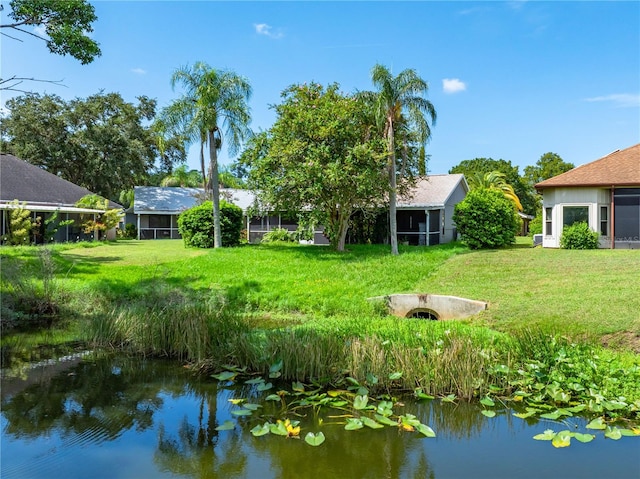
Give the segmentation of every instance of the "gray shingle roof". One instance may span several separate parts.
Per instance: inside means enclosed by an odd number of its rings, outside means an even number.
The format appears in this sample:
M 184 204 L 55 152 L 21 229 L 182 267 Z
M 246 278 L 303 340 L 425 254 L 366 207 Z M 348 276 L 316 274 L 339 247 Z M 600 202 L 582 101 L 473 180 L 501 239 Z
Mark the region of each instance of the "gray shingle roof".
M 0 201 L 6 203 L 16 199 L 22 202 L 26 202 L 31 205 L 64 206 L 72 206 L 83 197 L 93 193 L 87 189 L 74 184 L 10 154 L 0 153 Z M 110 208 L 122 208 L 118 204 L 110 202 Z
M 415 186 L 406 195 L 398 196 L 397 205 L 398 208 L 419 207 L 435 207 L 444 207 L 450 197 L 461 182 L 467 192 L 468 188 L 463 174 L 443 174 L 441 175 L 432 175 L 425 177 L 419 178 Z
M 153 187 L 139 186 L 134 188 L 134 207 L 133 212 L 136 214 L 153 213 L 160 214 L 174 214 L 179 213 L 196 205 L 201 203 L 204 197 L 204 190 L 200 188 L 170 187 Z M 234 189 L 221 189 L 221 198 L 232 203 L 246 211 L 254 202 L 255 196 L 251 191 Z

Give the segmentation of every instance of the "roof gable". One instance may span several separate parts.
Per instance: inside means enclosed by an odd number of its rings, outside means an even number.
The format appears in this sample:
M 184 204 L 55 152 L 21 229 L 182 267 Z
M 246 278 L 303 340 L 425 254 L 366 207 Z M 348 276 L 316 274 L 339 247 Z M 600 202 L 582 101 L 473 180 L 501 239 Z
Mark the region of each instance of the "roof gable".
M 615 186 L 633 186 L 640 185 L 640 143 L 622 150 L 617 150 L 595 161 L 585 164 L 536 184 L 534 188 L 542 190 L 546 188 L 561 187 L 600 186 L 606 187 Z
M 9 154 L 0 153 L 0 202 L 9 202 L 16 199 L 27 204 L 44 205 L 72 206 L 83 197 L 93 193 L 89 190 L 59 177 L 41 168 Z M 110 202 L 110 208 L 121 208 L 120 205 Z

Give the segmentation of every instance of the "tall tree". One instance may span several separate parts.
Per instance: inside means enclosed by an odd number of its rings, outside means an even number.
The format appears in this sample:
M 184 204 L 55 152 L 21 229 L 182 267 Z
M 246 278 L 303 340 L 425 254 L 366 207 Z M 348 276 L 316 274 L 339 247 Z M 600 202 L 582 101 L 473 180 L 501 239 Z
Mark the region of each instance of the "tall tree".
M 283 103 L 275 107 L 277 118 L 272 128 L 253 137 L 240 159 L 249 169 L 249 185 L 260 192 L 261 202 L 278 211 L 289 213 L 305 211 L 315 222 L 323 225 L 332 246 L 343 252 L 350 219 L 354 211 L 377 205 L 388 191 L 385 170 L 386 161 L 385 144 L 381 137 L 371 134 L 371 125 L 363 115 L 365 108 L 356 98 L 340 93 L 337 83 L 326 87 L 313 83 L 291 86 L 282 93 Z
M 524 177 L 528 183 L 532 186 L 547 179 L 559 175 L 576 167 L 573 163 L 563 161 L 561 157 L 555 153 L 549 152 L 542 155 L 535 165 L 525 167 L 524 173 Z
M 0 24 L 0 34 L 7 38 L 22 41 L 20 37 L 28 36 L 37 38 L 45 42 L 51 53 L 62 55 L 70 55 L 84 64 L 90 63 L 101 54 L 98 43 L 88 35 L 93 29 L 92 24 L 97 19 L 94 7 L 84 0 L 12 0 L 9 3 L 8 22 Z M 0 78 L 0 90 L 25 91 L 16 87 L 25 81 L 48 81 L 20 76 L 16 74 L 6 78 Z M 42 36 L 32 30 L 36 26 L 44 27 L 46 36 Z
M 485 174 L 477 173 L 469 179 L 469 184 L 472 189 L 492 189 L 501 192 L 506 199 L 510 200 L 520 212 L 523 208 L 519 199 L 512 186 L 506 180 L 506 175 L 498 171 L 493 171 Z
M 192 138 L 199 138 L 202 158 L 204 144 L 207 143 L 209 148 L 209 167 L 207 177 L 207 188 L 211 193 L 213 201 L 214 229 L 214 247 L 221 247 L 220 204 L 218 173 L 218 153 L 224 142 L 228 145 L 229 154 L 235 154 L 249 133 L 250 114 L 248 104 L 252 90 L 247 79 L 233 72 L 213 69 L 204 62 L 197 62 L 192 67 L 186 66 L 178 69 L 172 74 L 171 82 L 173 89 L 177 85 L 181 85 L 185 91 L 184 95 L 167 108 L 173 110 L 168 118 L 179 119 L 175 124 L 182 127 L 185 136 Z
M 479 174 L 483 176 L 489 173 L 496 171 L 500 172 L 504 174 L 506 183 L 512 186 L 523 208 L 523 212 L 530 215 L 535 215 L 538 210 L 538 201 L 534 191 L 520 175 L 518 166 L 512 165 L 511 161 L 507 161 L 502 159 L 497 160 L 490 158 L 476 158 L 469 160 L 464 160 L 449 170 L 449 173 L 464 174 L 468 181 L 475 176 Z
M 162 179 L 161 186 L 199 187 L 202 183 L 202 177 L 199 171 L 195 170 L 187 170 L 187 165 L 181 165 L 173 170 L 173 171 Z
M 127 102 L 117 93 L 100 93 L 85 99 L 77 98 L 68 102 L 55 95 L 28 94 L 8 100 L 6 104 L 10 114 L 0 120 L 1 131 L 8 151 L 65 179 L 88 189 L 106 198 L 117 201 L 120 192 L 146 182 L 150 171 L 154 168 L 157 152 L 151 132 L 146 122 L 154 117 L 155 100 L 139 96 L 137 105 Z M 184 148 L 181 155 L 177 155 L 176 160 L 184 161 Z
M 389 180 L 389 214 L 391 251 L 394 256 L 398 253 L 396 206 L 397 190 L 396 134 L 403 121 L 413 124 L 419 133 L 422 144 L 426 143 L 432 134 L 427 116 L 431 119 L 431 123 L 435 125 L 437 115 L 434 107 L 425 97 L 428 92 L 428 84 L 413 69 L 405 69 L 395 77 L 384 65 L 376 64 L 371 71 L 371 76 L 376 92 L 376 112 L 379 123 L 383 125 L 384 136 L 387 142 L 387 168 Z

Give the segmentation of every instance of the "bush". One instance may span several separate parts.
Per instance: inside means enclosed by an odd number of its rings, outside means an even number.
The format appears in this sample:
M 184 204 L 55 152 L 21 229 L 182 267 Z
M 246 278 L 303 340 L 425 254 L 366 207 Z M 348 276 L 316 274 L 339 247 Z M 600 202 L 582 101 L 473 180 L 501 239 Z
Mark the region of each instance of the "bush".
M 214 246 L 213 208 L 211 200 L 189 209 L 180 214 L 178 218 L 178 228 L 186 246 L 202 248 L 210 248 Z M 242 209 L 221 199 L 220 204 L 221 242 L 222 246 L 237 246 L 240 242 L 240 238 L 243 225 L 243 216 Z
M 529 226 L 529 231 L 528 235 L 531 237 L 536 234 L 542 234 L 542 215 L 538 214 L 534 219 L 530 221 Z
M 509 200 L 500 191 L 484 188 L 471 190 L 464 200 L 456 205 L 453 219 L 463 241 L 472 249 L 485 248 L 498 248 L 515 242 L 515 236 L 519 229 L 519 222 L 513 203 Z
M 283 228 L 276 228 L 266 233 L 265 233 L 260 243 L 285 242 L 294 242 L 295 240 L 294 234 Z
M 599 234 L 596 232 L 591 230 L 586 222 L 579 222 L 564 228 L 560 241 L 561 248 L 566 249 L 597 249 L 599 246 Z
M 134 223 L 127 223 L 125 226 L 124 230 L 118 229 L 117 232 L 118 238 L 127 239 L 137 239 L 137 229 Z

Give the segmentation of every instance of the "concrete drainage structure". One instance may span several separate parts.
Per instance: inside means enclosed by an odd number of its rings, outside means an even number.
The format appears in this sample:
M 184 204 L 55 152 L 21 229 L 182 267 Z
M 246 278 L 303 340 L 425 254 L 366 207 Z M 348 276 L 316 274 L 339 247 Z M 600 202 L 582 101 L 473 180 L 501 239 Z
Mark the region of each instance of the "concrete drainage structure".
M 459 297 L 429 294 L 393 294 L 395 295 L 381 296 L 370 298 L 370 300 L 385 301 L 390 314 L 405 318 L 414 317 L 435 320 L 441 320 L 460 319 L 475 315 L 488 308 L 488 303 Z

